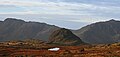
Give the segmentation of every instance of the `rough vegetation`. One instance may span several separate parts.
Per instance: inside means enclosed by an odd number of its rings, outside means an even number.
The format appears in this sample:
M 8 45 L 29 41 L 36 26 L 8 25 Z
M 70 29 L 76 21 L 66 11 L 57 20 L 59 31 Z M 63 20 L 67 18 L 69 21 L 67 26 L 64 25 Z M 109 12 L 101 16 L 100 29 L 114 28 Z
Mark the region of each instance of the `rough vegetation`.
M 104 45 L 106 44 L 93 45 L 89 45 L 73 46 L 59 46 L 44 44 L 40 43 L 42 44 L 36 44 L 35 46 L 35 43 L 30 43 L 32 42 L 25 43 L 24 41 L 20 41 L 16 42 L 17 41 L 13 42 L 13 41 L 11 42 L 1 42 L 0 45 L 0 57 L 120 57 L 120 43 L 110 44 Z M 52 48 L 54 47 L 57 47 L 61 49 L 57 51 L 50 51 L 47 49 Z M 20 42 L 22 43 L 19 43 Z

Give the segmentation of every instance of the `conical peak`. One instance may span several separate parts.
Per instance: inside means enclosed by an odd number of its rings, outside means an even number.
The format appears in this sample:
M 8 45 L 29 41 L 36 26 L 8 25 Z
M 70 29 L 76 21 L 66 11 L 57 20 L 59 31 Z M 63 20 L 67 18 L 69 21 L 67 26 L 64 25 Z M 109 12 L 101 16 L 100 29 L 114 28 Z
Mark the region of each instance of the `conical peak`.
M 55 33 L 59 33 L 64 34 L 65 33 L 66 34 L 73 33 L 71 31 L 65 28 L 61 28 L 53 32 Z
M 112 19 L 107 22 L 116 22 L 117 20 Z

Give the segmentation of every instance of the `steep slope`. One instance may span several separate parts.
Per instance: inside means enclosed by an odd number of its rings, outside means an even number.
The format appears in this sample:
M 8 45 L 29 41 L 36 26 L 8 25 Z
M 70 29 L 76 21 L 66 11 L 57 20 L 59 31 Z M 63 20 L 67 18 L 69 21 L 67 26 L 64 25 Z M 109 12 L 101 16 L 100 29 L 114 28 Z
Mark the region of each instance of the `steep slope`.
M 32 22 L 25 22 L 25 21 L 12 18 L 9 18 L 5 19 L 6 20 L 0 22 L 0 41 L 15 40 L 21 40 L 33 38 L 36 39 L 40 39 L 45 41 L 49 39 L 48 38 L 52 31 L 53 32 L 55 29 L 56 31 L 59 27 L 53 25 L 49 25 L 44 23 Z
M 78 36 L 84 41 L 88 43 L 94 44 L 99 43 L 97 44 L 104 43 L 109 43 L 120 42 L 120 21 L 112 20 L 108 20 L 110 21 L 103 22 L 99 22 L 89 25 L 86 26 L 78 30 L 74 31 L 73 30 L 74 34 L 76 34 Z
M 62 45 L 77 45 L 84 44 L 84 43 L 80 38 L 73 34 L 70 30 L 64 28 L 60 28 L 62 29 L 59 29 L 53 32 L 51 35 L 49 39 L 50 43 Z

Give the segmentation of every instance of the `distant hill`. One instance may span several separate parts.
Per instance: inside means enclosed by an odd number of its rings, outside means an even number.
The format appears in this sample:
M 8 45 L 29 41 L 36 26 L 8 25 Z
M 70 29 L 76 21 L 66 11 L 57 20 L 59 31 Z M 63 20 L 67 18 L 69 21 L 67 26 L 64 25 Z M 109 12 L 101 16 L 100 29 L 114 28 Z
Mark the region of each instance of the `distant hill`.
M 83 41 L 87 43 L 94 44 L 104 44 L 111 43 L 120 42 L 120 21 L 114 20 L 113 19 L 108 21 L 103 22 L 99 22 L 88 25 L 80 29 L 76 30 L 71 30 L 71 31 L 67 29 L 64 29 L 54 25 L 50 25 L 45 23 L 33 22 L 29 21 L 31 22 L 26 22 L 22 20 L 13 18 L 8 18 L 3 21 L 0 21 L 0 41 L 18 40 L 33 39 L 39 39 L 43 41 L 47 41 L 52 43 L 59 44 L 71 45 L 75 45 L 83 43 Z
M 59 29 L 55 31 L 51 34 L 49 39 L 50 43 L 62 45 L 76 45 L 85 44 L 80 38 L 73 34 L 70 30 L 64 28 L 60 28 L 62 29 Z
M 48 40 L 49 36 L 53 31 L 58 29 L 59 27 L 52 25 L 46 24 L 46 23 L 32 22 L 25 22 L 25 21 L 13 18 L 8 18 L 3 21 L 0 21 L 0 41 L 14 40 L 18 40 L 31 39 L 31 38 L 36 39 L 40 39 L 46 41 Z
M 113 20 L 111 20 L 104 22 L 99 22 L 92 24 L 86 26 L 78 30 L 72 32 L 75 32 L 73 33 L 80 37 L 83 41 L 87 42 L 88 43 L 95 44 L 99 43 L 98 44 L 102 43 L 106 44 L 104 43 L 111 43 L 120 42 L 120 21 L 118 21 L 111 19 Z

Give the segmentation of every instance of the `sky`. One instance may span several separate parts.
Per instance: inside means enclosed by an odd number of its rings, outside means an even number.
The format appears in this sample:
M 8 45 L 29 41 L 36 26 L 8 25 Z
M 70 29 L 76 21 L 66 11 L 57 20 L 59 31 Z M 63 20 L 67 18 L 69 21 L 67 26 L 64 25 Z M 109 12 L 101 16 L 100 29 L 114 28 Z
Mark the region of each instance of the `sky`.
M 120 7 L 119 3 L 120 5 L 120 0 L 0 0 L 0 20 L 3 20 L 7 18 L 16 18 L 21 19 L 26 21 L 30 21 L 43 22 L 53 25 L 55 25 L 61 27 L 72 29 L 80 29 L 80 28 L 89 24 L 101 21 L 104 21 L 112 19 L 120 20 Z

